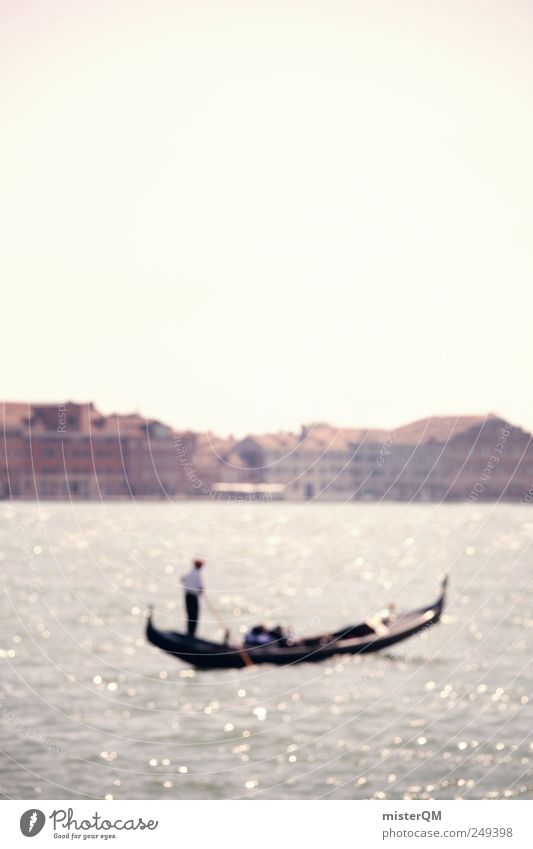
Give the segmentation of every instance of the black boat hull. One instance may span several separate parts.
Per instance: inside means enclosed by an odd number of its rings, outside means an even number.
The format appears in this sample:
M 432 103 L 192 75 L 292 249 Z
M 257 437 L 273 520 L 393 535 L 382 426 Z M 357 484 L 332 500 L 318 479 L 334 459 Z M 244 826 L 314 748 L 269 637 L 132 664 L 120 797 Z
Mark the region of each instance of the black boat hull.
M 381 651 L 407 639 L 438 623 L 441 617 L 445 602 L 446 579 L 442 587 L 441 595 L 434 604 L 401 614 L 380 634 L 373 632 L 364 624 L 347 627 L 331 634 L 308 638 L 293 645 L 284 646 L 273 644 L 244 649 L 233 645 L 192 638 L 178 632 L 161 631 L 154 626 L 151 613 L 147 622 L 146 635 L 149 643 L 198 669 L 238 669 L 250 665 L 266 664 L 283 665 L 306 662 L 319 662 L 335 656 L 360 654 Z

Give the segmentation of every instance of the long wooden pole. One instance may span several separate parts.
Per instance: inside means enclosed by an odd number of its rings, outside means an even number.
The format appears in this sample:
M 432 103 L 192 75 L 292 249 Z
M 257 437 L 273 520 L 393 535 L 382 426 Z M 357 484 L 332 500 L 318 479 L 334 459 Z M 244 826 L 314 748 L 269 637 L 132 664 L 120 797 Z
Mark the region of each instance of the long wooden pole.
M 211 611 L 219 621 L 226 632 L 229 634 L 230 630 L 227 624 L 218 609 L 213 605 L 205 592 L 203 594 L 208 606 Z M 248 653 L 244 649 L 244 648 L 237 643 L 234 645 L 246 666 L 254 666 L 253 662 Z

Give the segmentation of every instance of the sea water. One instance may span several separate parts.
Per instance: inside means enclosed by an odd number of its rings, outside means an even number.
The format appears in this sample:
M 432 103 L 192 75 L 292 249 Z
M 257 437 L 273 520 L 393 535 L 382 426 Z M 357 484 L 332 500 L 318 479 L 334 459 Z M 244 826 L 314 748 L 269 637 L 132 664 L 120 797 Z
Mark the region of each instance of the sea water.
M 0 723 L 2 756 L 1 793 L 8 798 L 251 798 L 324 799 L 533 798 L 531 634 L 533 626 L 532 560 L 533 508 L 520 505 L 218 503 L 207 501 L 165 503 L 3 503 L 0 508 L 0 572 L 2 581 Z M 197 672 L 146 643 L 144 629 L 147 604 L 154 604 L 156 624 L 162 628 L 183 628 L 181 577 L 194 557 L 206 558 L 204 577 L 210 599 L 236 636 L 255 623 L 291 625 L 296 635 L 325 632 L 361 620 L 392 601 L 400 608 L 417 607 L 436 599 L 443 574 L 450 576 L 448 605 L 440 625 L 383 653 L 287 667 L 262 666 L 233 671 Z M 203 604 L 200 635 L 219 639 L 222 626 Z

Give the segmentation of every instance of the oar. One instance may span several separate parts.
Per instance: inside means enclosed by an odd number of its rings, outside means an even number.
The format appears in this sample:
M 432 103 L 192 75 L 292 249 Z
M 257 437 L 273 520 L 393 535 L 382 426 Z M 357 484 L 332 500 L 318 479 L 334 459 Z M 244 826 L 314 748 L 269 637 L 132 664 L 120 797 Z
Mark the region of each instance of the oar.
M 218 609 L 213 605 L 205 592 L 203 594 L 206 601 L 207 605 L 211 611 L 219 621 L 226 632 L 229 634 L 230 630 L 227 624 Z M 253 666 L 253 662 L 248 653 L 244 650 L 245 649 L 236 642 L 235 646 L 241 658 L 246 666 Z

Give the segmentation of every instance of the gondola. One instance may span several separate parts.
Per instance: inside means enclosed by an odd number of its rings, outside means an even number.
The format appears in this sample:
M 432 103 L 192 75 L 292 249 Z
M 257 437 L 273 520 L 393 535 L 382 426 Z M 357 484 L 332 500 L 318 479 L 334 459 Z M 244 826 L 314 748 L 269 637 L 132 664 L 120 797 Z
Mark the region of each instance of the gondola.
M 221 669 L 236 669 L 251 665 L 268 664 L 283 665 L 306 662 L 319 662 L 338 655 L 353 655 L 379 651 L 390 647 L 438 623 L 445 605 L 447 578 L 442 583 L 440 596 L 433 604 L 383 619 L 373 626 L 366 622 L 352 626 L 348 626 L 332 633 L 306 638 L 287 644 L 283 641 L 273 641 L 266 645 L 244 648 L 235 644 L 214 642 L 171 631 L 161 631 L 155 627 L 151 611 L 146 624 L 146 637 L 151 644 L 198 669 L 206 670 Z

